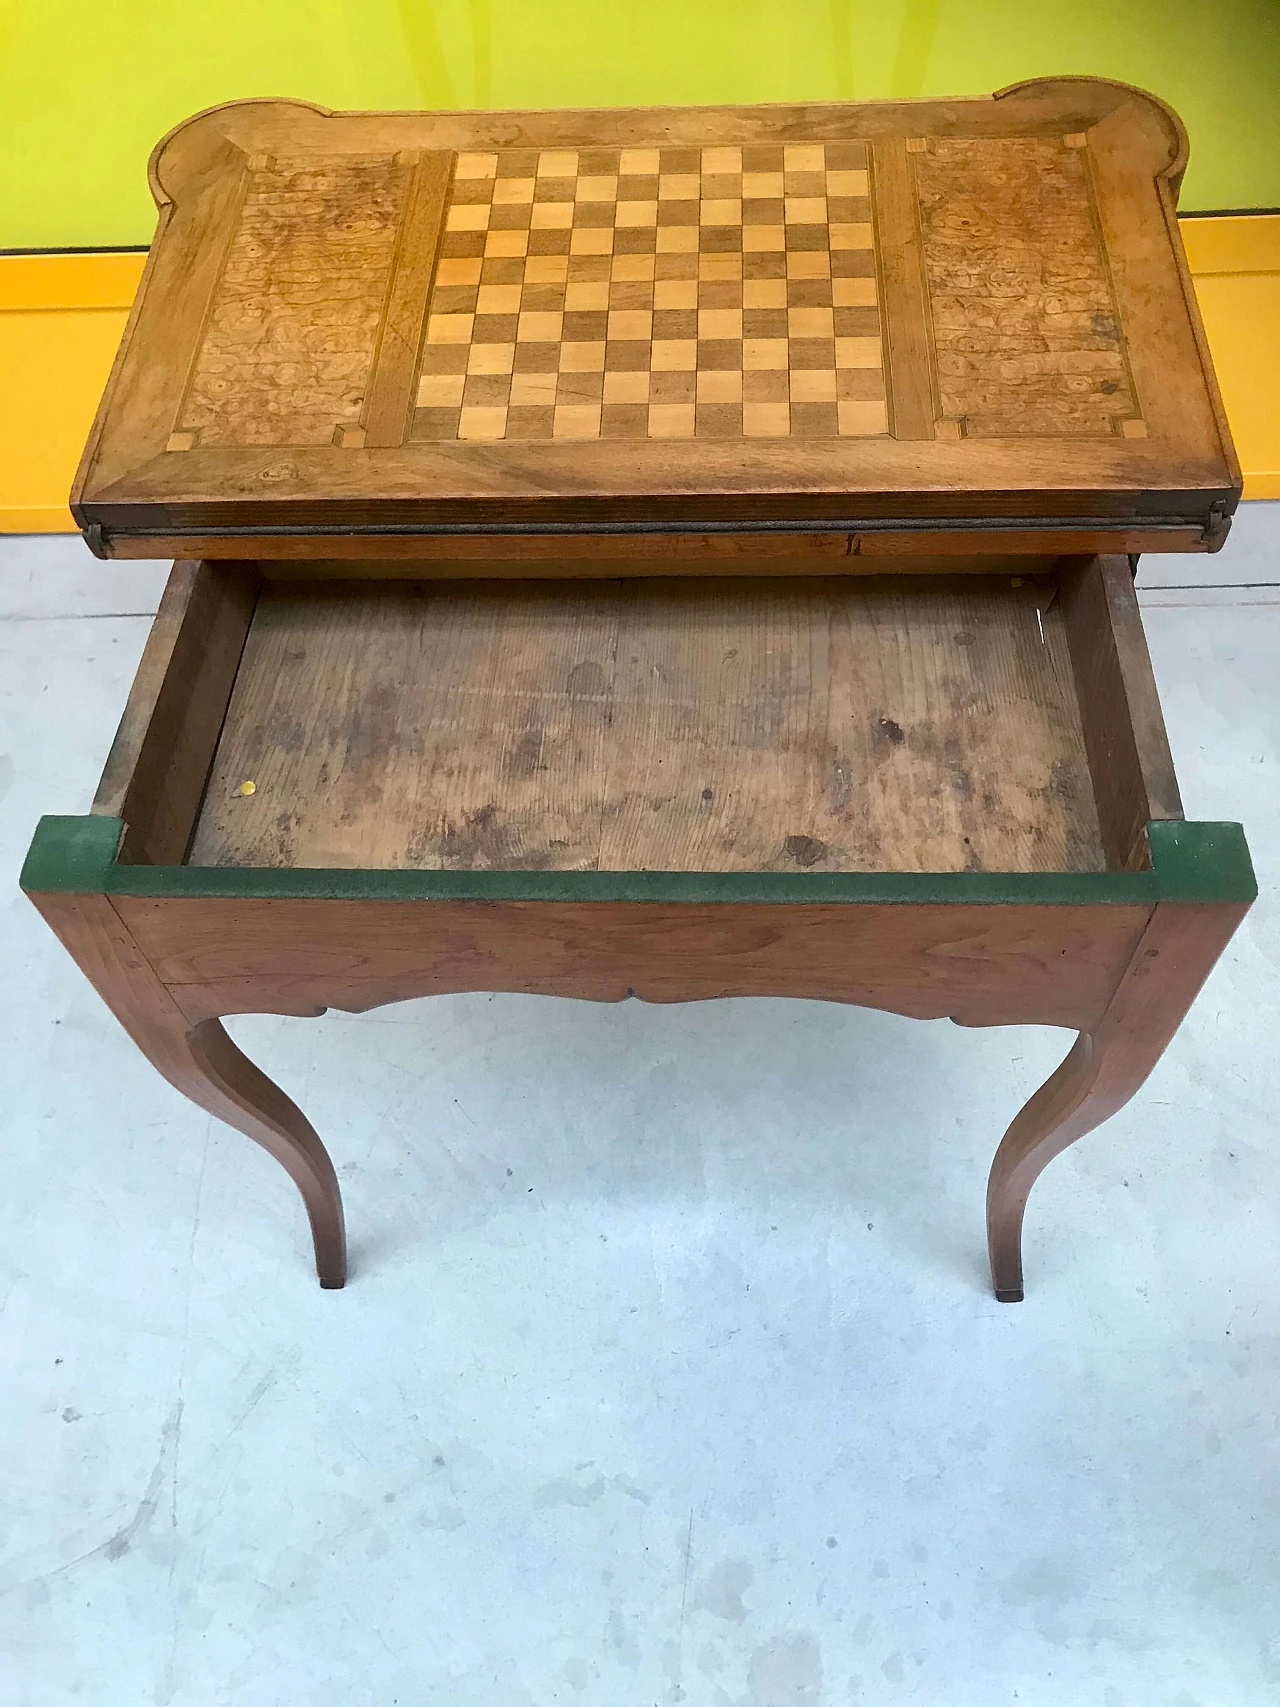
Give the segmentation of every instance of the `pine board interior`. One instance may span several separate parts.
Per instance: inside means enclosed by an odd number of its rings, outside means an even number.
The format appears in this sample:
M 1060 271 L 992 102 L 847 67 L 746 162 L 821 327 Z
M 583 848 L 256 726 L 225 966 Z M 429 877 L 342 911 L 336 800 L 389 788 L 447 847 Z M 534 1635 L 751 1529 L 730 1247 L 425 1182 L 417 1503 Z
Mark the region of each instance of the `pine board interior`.
M 1081 871 L 1107 868 L 1060 605 L 1052 581 L 1001 575 L 946 578 L 710 581 L 263 583 L 189 851 L 190 864 L 322 868 L 915 871 Z

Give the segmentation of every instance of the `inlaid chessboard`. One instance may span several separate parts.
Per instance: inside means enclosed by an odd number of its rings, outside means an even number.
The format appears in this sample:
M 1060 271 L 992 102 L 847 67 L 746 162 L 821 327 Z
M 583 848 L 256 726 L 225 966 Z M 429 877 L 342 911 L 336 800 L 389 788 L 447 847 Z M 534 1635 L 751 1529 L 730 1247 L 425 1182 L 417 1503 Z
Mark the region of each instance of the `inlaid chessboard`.
M 885 372 L 866 145 L 844 142 L 707 147 L 683 146 L 562 149 L 509 148 L 457 155 L 432 293 L 411 439 L 434 441 L 862 437 L 888 433 Z

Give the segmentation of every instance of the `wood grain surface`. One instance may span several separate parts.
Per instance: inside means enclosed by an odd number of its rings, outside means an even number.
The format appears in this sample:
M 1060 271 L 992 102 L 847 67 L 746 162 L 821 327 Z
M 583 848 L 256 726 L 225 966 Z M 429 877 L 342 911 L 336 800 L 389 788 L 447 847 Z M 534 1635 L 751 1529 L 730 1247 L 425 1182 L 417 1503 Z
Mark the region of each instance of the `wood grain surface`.
M 191 863 L 343 867 L 737 870 L 1102 870 L 1106 864 L 1056 583 L 1017 576 L 932 579 L 461 584 L 275 583 L 263 585 L 190 851 Z

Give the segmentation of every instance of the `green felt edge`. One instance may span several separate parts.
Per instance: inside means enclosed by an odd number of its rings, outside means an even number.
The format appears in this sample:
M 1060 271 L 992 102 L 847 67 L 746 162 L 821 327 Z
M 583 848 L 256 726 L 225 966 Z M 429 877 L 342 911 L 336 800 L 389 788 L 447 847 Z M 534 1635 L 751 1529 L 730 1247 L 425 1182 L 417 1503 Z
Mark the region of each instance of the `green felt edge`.
M 19 881 L 26 892 L 101 893 L 154 897 L 290 898 L 411 901 L 450 900 L 558 902 L 1016 904 L 1127 904 L 1171 900 L 1205 902 L 1252 902 L 1258 888 L 1241 825 L 1159 820 L 1148 825 L 1154 866 L 1143 872 L 1027 873 L 823 873 L 539 871 L 310 870 L 263 868 L 128 865 L 115 861 L 124 827 L 120 819 L 97 816 L 46 816 L 40 820 Z

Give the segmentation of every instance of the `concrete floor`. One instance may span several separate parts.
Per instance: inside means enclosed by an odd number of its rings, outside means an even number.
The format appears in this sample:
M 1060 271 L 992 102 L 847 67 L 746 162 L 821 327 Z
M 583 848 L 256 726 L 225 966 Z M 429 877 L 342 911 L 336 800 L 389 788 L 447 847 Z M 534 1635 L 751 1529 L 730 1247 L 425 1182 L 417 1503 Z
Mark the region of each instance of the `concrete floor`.
M 1275 1136 L 1280 937 L 1274 901 L 1280 843 L 1280 506 L 1252 506 L 1220 557 L 1143 565 L 1147 623 L 1189 816 L 1245 821 L 1264 895 L 1140 1098 L 1051 1167 L 1031 1200 L 1026 1305 L 997 1306 L 984 1279 L 982 1196 L 990 1154 L 1009 1117 L 1066 1050 L 1066 1035 L 1028 1029 L 977 1032 L 819 1004 L 736 1001 L 671 1009 L 460 995 L 347 1018 L 233 1021 L 235 1036 L 308 1110 L 339 1163 L 354 1237 L 354 1283 L 337 1295 L 316 1288 L 295 1192 L 276 1163 L 184 1101 L 136 1053 L 13 883 L 37 815 L 86 809 L 164 577 L 162 567 L 96 564 L 75 540 L 8 540 L 0 552 L 0 822 L 4 1197 L 0 1227 L 0 1701 L 210 1707 L 545 1707 L 824 1707 L 895 1702 L 964 1707 L 1270 1707 L 1280 1696 L 1280 1152 Z

